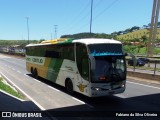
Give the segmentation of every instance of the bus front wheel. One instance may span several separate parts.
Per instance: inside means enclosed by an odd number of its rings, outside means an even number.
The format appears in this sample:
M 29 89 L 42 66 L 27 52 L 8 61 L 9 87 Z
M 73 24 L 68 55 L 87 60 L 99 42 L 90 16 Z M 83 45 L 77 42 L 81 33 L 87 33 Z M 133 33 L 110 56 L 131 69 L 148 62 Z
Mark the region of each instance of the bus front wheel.
M 73 84 L 71 80 L 69 80 L 71 79 L 67 80 L 65 86 L 67 91 L 72 94 L 73 92 Z

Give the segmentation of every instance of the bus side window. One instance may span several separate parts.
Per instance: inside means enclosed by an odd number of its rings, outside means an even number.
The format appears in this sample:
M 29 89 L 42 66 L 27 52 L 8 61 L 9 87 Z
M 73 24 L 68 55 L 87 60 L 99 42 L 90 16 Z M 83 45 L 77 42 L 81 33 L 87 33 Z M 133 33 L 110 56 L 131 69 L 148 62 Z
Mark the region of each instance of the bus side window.
M 71 44 L 67 45 L 61 46 L 62 50 L 61 49 L 62 53 L 61 51 L 61 57 L 62 59 L 66 59 L 70 60 L 75 61 L 74 58 L 74 44 Z
M 78 70 L 80 74 L 84 79 L 88 81 L 89 79 L 89 68 L 88 55 L 86 46 L 82 44 L 78 44 L 77 42 L 76 47 L 76 61 Z
M 86 58 L 82 58 L 82 77 L 86 79 L 84 80 L 89 80 L 89 66 L 88 59 Z

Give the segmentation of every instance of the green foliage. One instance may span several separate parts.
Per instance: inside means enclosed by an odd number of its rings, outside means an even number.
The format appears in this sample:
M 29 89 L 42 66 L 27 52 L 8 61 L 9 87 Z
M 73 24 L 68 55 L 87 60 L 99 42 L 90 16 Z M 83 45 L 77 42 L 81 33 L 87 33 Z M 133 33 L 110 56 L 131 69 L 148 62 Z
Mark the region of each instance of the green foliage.
M 115 39 L 116 38 L 115 35 L 111 35 L 103 33 L 77 33 L 79 34 L 67 35 L 62 35 L 61 38 L 72 38 L 76 39 L 87 38 L 102 38 L 113 39 L 111 38 Z
M 6 45 L 10 46 L 11 45 L 17 45 L 26 46 L 28 44 L 28 40 L 0 40 L 0 45 Z M 29 43 L 38 43 L 38 41 L 36 40 L 29 40 Z
M 130 52 L 134 54 L 146 54 L 147 51 L 145 50 L 147 50 L 145 46 L 141 45 L 124 45 L 124 51 L 128 53 Z M 154 48 L 154 54 L 160 54 L 160 48 Z
M 130 52 L 135 54 L 135 53 L 137 46 L 131 45 L 125 45 L 124 47 L 124 51 L 128 53 Z
M 160 54 L 160 48 L 155 48 L 154 50 L 154 54 Z
M 2 78 L 0 78 L 0 89 L 10 94 L 19 98 L 23 98 L 21 94 L 14 90 L 9 86 L 5 84 L 2 82 Z

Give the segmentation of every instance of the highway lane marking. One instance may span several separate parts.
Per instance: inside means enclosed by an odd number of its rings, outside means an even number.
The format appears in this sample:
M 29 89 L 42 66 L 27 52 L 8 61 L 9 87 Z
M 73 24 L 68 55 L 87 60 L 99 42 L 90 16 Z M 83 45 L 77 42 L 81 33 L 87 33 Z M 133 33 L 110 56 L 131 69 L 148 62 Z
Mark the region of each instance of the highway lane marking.
M 0 73 L 0 74 L 6 78 L 9 82 L 19 90 L 32 101 L 42 110 L 47 110 L 44 108 L 36 101 L 26 93 L 19 87 L 6 76 L 1 72 Z
M 28 75 L 24 74 L 24 76 L 29 77 Z
M 34 78 L 35 81 L 40 83 L 41 81 L 38 80 Z
M 14 71 L 15 71 L 15 68 L 10 68 Z
M 61 91 L 48 85 L 48 87 L 58 92 L 59 92 Z
M 21 74 L 21 73 L 18 69 L 17 72 Z
M 156 87 L 148 85 L 138 83 L 127 81 L 129 83 L 140 85 L 153 88 L 158 89 L 160 89 L 159 87 Z
M 84 104 L 86 103 L 74 97 L 71 98 L 83 104 Z
M 90 107 L 91 108 L 95 108 L 93 106 L 80 100 L 74 97 L 71 98 L 77 101 Z

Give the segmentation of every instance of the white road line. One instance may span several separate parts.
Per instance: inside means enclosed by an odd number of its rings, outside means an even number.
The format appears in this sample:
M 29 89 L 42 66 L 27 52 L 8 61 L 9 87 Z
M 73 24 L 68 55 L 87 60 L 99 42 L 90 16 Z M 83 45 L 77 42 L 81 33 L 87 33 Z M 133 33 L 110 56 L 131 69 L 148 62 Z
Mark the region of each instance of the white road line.
M 94 108 L 95 107 L 82 101 L 74 97 L 71 98 L 77 101 L 90 107 L 90 108 Z
M 91 108 L 93 108 L 95 107 L 89 104 L 85 104 Z
M 86 103 L 74 97 L 71 98 L 83 104 L 84 104 Z
M 18 71 L 16 72 L 20 73 L 22 72 Z
M 24 74 L 24 76 L 29 77 L 28 75 Z
M 159 87 L 156 87 L 148 85 L 138 83 L 127 81 L 129 83 L 140 85 L 153 88 L 158 89 L 160 89 Z
M 42 110 L 45 110 L 45 108 L 44 108 L 36 101 L 26 93 L 19 87 L 14 83 L 6 76 L 1 72 L 0 73 L 0 74 L 6 78 L 12 85 L 13 83 L 13 87 L 14 86 L 19 90 L 32 101 Z
M 10 68 L 14 71 L 16 70 L 14 68 Z
M 35 81 L 40 83 L 42 81 L 40 81 L 36 79 L 34 79 Z
M 56 91 L 60 92 L 61 91 L 48 85 L 48 87 Z

